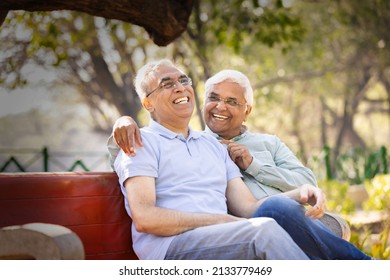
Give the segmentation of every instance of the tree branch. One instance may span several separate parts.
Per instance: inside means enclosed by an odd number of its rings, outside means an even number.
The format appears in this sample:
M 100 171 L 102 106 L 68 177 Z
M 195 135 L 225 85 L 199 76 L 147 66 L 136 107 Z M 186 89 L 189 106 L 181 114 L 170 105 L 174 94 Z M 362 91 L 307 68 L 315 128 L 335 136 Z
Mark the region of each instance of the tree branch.
M 2 0 L 0 3 L 0 24 L 4 21 L 5 17 L 9 10 L 23 10 L 32 12 L 39 11 L 70 10 L 78 11 L 110 19 L 115 19 L 141 26 L 146 30 L 155 44 L 159 46 L 166 46 L 180 36 L 186 30 L 189 17 L 191 13 L 194 0 L 162 0 L 158 1 L 150 0 L 118 0 L 114 1 L 106 0 L 53 0 L 49 1 L 43 0 Z

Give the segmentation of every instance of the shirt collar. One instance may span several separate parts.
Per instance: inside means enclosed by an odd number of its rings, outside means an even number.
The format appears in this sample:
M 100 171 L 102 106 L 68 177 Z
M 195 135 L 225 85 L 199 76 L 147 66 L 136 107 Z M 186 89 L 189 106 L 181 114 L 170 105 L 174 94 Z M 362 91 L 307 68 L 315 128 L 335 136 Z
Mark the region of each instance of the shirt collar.
M 241 129 L 240 134 L 236 136 L 229 140 L 236 142 L 240 140 L 245 137 L 248 133 L 248 128 L 244 125 L 242 125 Z M 210 128 L 206 126 L 205 131 L 210 134 L 217 138 L 219 140 L 221 140 L 225 138 L 223 138 L 217 134 L 213 132 Z
M 180 134 L 174 132 L 170 130 L 153 120 L 150 120 L 148 127 L 151 130 L 166 138 L 171 139 L 180 137 L 184 137 Z M 189 127 L 189 133 L 188 140 L 192 138 L 195 139 L 201 137 L 201 132 L 196 131 Z

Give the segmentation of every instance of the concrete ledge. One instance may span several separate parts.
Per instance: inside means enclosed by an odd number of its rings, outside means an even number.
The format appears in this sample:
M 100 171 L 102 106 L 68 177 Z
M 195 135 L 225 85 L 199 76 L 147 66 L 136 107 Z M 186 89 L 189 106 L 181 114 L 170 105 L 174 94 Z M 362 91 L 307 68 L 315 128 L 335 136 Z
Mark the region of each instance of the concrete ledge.
M 0 229 L 0 259 L 14 259 L 57 260 L 80 260 L 85 258 L 84 247 L 79 237 L 74 232 L 63 226 L 44 223 L 30 223 L 28 224 L 4 227 Z

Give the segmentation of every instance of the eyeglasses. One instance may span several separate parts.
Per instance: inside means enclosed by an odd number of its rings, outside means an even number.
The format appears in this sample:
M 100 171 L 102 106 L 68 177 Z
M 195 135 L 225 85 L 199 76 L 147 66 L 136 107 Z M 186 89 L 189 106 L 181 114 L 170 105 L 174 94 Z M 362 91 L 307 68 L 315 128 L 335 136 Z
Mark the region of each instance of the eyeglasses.
M 159 89 L 170 89 L 177 85 L 175 84 L 178 82 L 183 86 L 187 86 L 187 85 L 191 86 L 192 84 L 192 79 L 186 76 L 181 76 L 183 77 L 180 77 L 176 80 L 166 80 L 161 82 L 157 88 L 146 94 L 146 97 L 150 96 L 153 93 Z
M 231 98 L 224 99 L 216 95 L 212 94 L 207 98 L 209 102 L 218 103 L 222 101 L 227 105 L 231 107 L 237 107 L 244 106 L 247 104 L 245 103 L 241 103 L 236 100 L 237 99 Z

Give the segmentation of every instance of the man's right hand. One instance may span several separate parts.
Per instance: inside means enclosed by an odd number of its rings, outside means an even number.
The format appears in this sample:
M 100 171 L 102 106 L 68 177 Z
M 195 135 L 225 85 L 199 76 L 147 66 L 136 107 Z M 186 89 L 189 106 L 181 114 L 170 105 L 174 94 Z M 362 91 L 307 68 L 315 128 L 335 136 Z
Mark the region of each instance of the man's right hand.
M 137 124 L 131 117 L 127 116 L 123 116 L 115 121 L 113 128 L 113 137 L 117 145 L 129 156 L 136 156 L 136 146 L 143 146 L 142 142 L 139 128 Z

